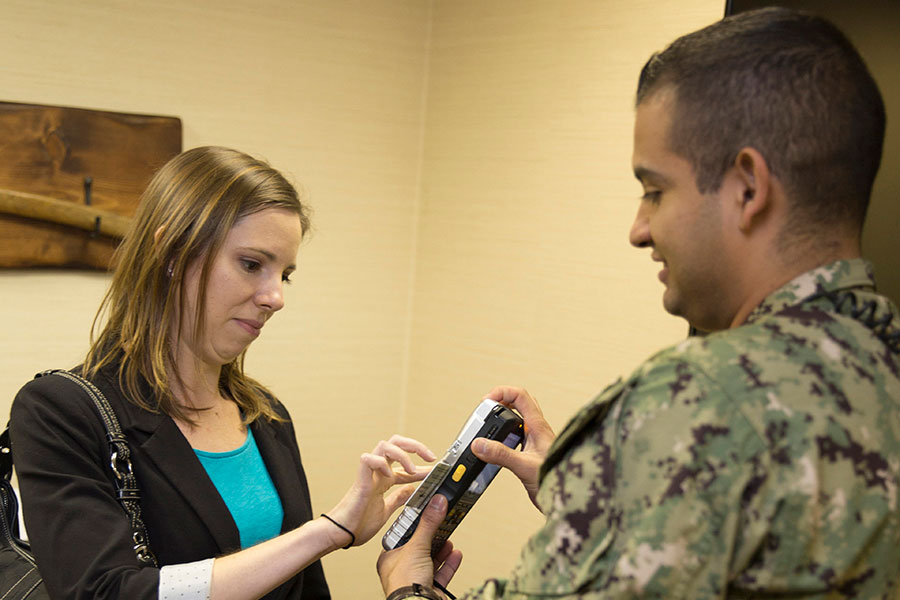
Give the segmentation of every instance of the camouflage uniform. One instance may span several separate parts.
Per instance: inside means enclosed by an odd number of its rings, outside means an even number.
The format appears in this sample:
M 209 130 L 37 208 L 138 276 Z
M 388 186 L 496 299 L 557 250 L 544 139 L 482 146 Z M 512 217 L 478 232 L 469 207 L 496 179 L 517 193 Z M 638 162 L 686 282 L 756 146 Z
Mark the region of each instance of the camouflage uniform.
M 543 467 L 539 499 L 547 523 L 529 540 L 510 580 L 490 580 L 464 598 L 800 598 L 897 598 L 900 567 L 900 515 L 896 504 L 900 474 L 900 317 L 896 306 L 874 292 L 870 266 L 862 260 L 838 261 L 801 275 L 769 296 L 739 328 L 685 341 L 652 357 L 629 377 L 608 388 L 579 412 L 556 440 Z

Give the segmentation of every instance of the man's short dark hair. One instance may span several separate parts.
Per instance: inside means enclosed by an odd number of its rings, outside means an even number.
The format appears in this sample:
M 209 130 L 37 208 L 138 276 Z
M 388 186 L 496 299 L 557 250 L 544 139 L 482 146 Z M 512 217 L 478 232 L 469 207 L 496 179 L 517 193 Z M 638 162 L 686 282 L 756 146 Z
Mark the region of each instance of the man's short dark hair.
M 780 8 L 768 8 L 734 15 L 677 40 L 661 52 L 654 54 L 641 70 L 637 95 L 637 105 L 663 88 L 675 90 L 675 104 L 668 139 L 669 148 L 693 164 L 700 192 L 716 192 L 741 147 L 752 147 L 759 151 L 795 202 L 790 224 L 813 232 L 816 225 L 852 225 L 862 230 L 873 182 L 880 164 L 885 128 L 885 111 L 882 97 L 862 58 L 847 38 L 832 23 L 813 15 Z

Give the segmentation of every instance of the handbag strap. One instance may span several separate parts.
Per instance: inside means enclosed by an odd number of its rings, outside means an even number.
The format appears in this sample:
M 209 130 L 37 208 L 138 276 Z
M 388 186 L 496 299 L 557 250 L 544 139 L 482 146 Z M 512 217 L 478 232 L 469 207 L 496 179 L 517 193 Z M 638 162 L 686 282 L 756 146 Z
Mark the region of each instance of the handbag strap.
M 12 466 L 12 458 L 9 437 L 9 428 L 8 425 L 0 435 L 0 483 L 0 511 L 0 546 L 14 550 L 34 566 L 34 560 L 28 552 L 30 548 L 29 543 L 19 537 L 18 518 L 18 503 L 16 493 L 11 484 Z
M 148 535 L 141 515 L 140 500 L 140 491 L 132 467 L 130 446 L 122 431 L 114 410 L 103 394 L 93 383 L 78 375 L 66 370 L 50 370 L 39 373 L 38 376 L 55 375 L 68 379 L 83 389 L 92 400 L 97 409 L 106 430 L 110 456 L 110 467 L 114 476 L 113 480 L 116 488 L 116 497 L 128 515 L 131 523 L 133 547 L 138 561 L 145 565 L 157 567 L 159 563 L 150 548 Z

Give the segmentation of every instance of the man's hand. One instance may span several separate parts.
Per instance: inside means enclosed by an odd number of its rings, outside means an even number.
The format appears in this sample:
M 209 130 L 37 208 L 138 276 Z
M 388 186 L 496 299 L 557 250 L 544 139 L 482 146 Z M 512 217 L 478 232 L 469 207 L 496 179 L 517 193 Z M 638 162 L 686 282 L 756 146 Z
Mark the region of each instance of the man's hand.
M 447 499 L 437 493 L 423 511 L 417 528 L 407 543 L 401 547 L 381 554 L 377 562 L 377 568 L 385 595 L 399 588 L 417 583 L 430 586 L 434 580 L 442 586 L 446 586 L 452 578 L 459 566 L 462 559 L 462 553 L 458 550 L 454 550 L 451 542 L 447 541 L 436 557 L 432 559 L 431 552 L 432 539 L 447 511 Z
M 540 509 L 537 502 L 538 480 L 539 470 L 555 437 L 553 430 L 544 418 L 541 410 L 537 403 L 525 389 L 513 387 L 501 386 L 493 389 L 486 397 L 516 409 L 523 417 L 525 424 L 525 443 L 522 451 L 516 451 L 498 442 L 480 438 L 474 440 L 471 447 L 474 454 L 482 460 L 508 468 L 521 480 L 534 505 Z

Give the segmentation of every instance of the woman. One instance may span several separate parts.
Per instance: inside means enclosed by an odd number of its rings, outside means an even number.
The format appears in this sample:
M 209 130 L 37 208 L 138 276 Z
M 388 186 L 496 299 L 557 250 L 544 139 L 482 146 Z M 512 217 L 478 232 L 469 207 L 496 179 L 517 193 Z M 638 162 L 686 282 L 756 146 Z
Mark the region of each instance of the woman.
M 272 315 L 284 306 L 283 287 L 292 275 L 302 234 L 309 228 L 307 212 L 293 187 L 273 168 L 240 152 L 205 146 L 176 156 L 156 174 L 145 192 L 132 225 L 120 247 L 112 282 L 95 321 L 96 336 L 79 371 L 102 391 L 114 409 L 132 449 L 132 462 L 142 495 L 141 508 L 151 547 L 161 568 L 143 567 L 136 560 L 129 519 L 115 498 L 105 432 L 92 402 L 71 382 L 61 377 L 41 377 L 24 386 L 11 409 L 11 436 L 26 525 L 46 585 L 53 598 L 218 598 L 329 598 L 319 558 L 335 549 L 368 541 L 411 492 L 407 485 L 385 495 L 390 486 L 422 479 L 407 452 L 434 461 L 434 455 L 419 442 L 395 436 L 361 457 L 356 481 L 338 505 L 314 520 L 292 423 L 286 409 L 262 385 L 243 374 L 243 354 Z M 392 462 L 404 468 L 394 473 Z

